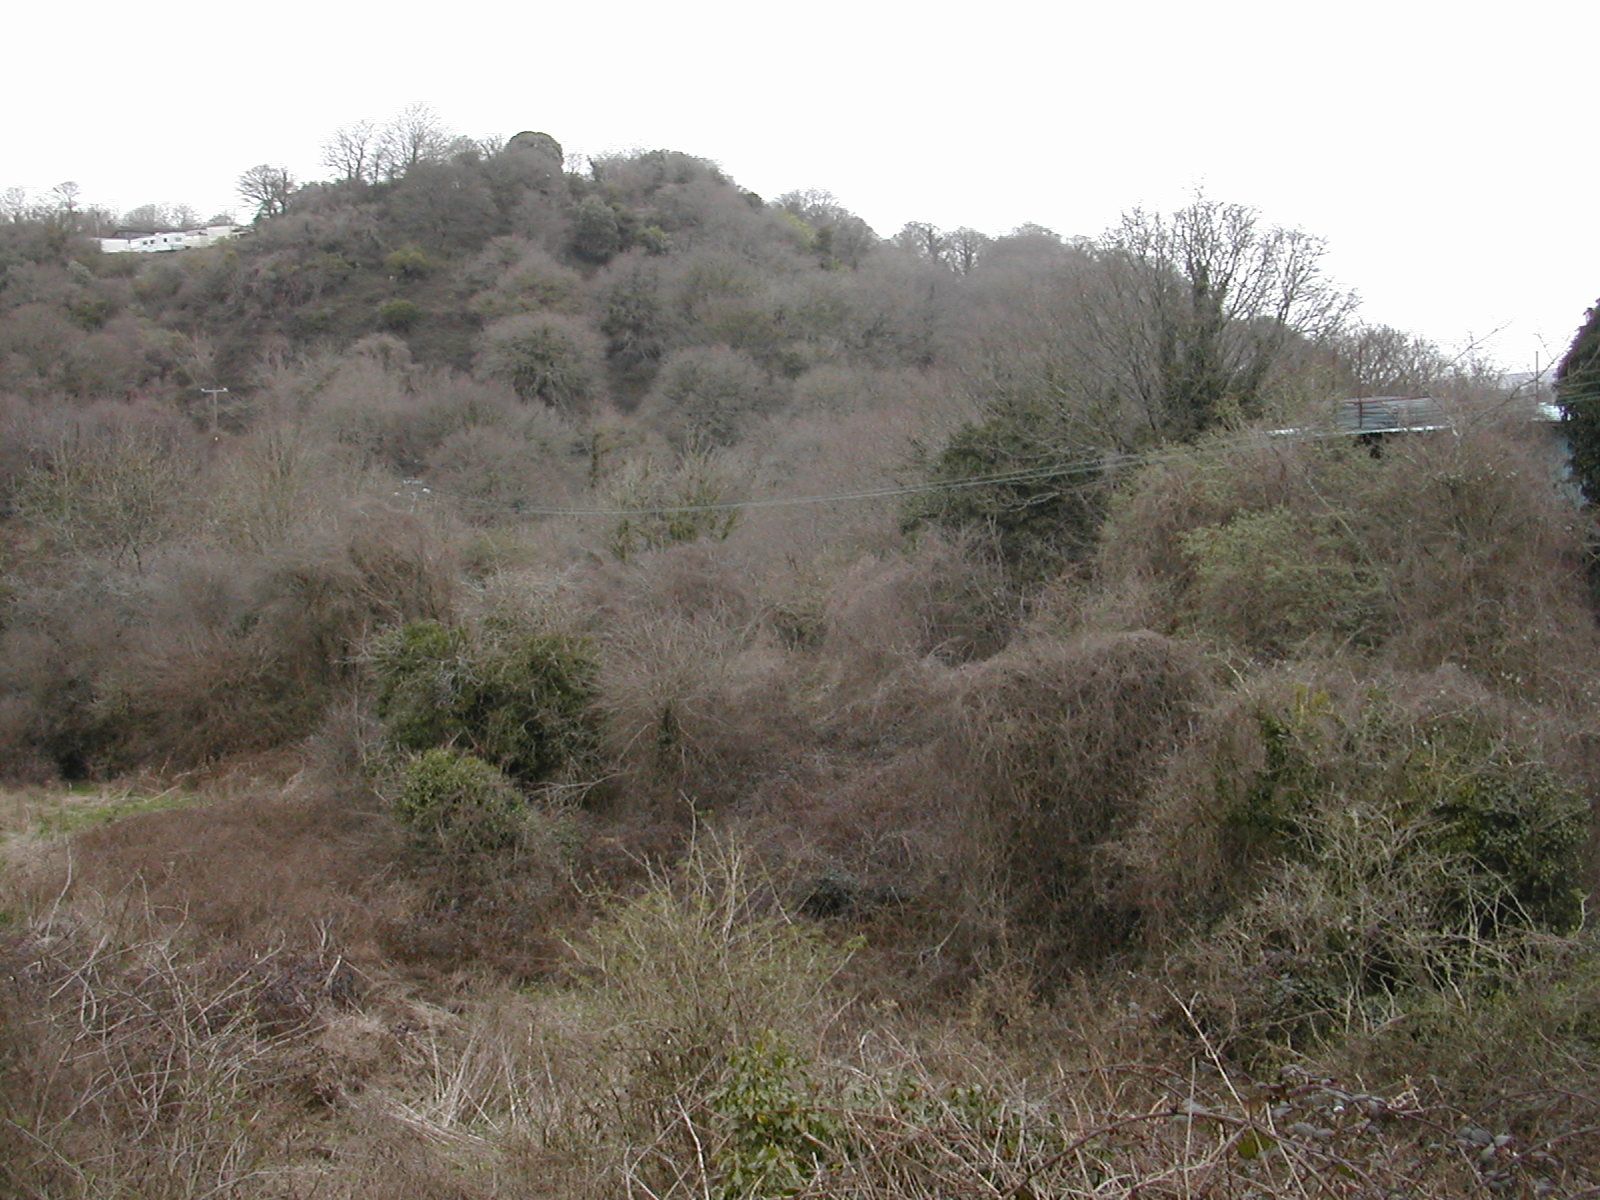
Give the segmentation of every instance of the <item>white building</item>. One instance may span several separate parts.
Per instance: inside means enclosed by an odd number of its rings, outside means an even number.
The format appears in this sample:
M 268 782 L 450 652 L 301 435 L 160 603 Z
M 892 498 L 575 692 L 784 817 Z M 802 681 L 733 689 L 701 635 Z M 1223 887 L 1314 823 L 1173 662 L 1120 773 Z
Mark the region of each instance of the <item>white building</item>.
M 98 239 L 103 253 L 156 253 L 206 247 L 239 235 L 240 227 L 233 225 L 214 225 L 190 230 L 145 234 L 138 234 Z

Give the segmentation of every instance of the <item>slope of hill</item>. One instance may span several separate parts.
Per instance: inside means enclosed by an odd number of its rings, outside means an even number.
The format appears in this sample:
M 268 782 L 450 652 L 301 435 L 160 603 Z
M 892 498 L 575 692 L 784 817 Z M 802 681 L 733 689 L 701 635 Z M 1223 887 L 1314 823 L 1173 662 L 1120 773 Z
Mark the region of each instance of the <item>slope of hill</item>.
M 1600 963 L 1586 909 L 1597 879 L 1596 635 L 1586 530 L 1506 394 L 1405 335 L 1355 324 L 1349 297 L 1319 275 L 1317 240 L 1211 201 L 1074 240 L 1031 226 L 997 238 L 914 225 L 885 240 L 822 193 L 756 198 L 706 161 L 670 151 L 617 156 L 570 172 L 552 138 L 523 134 L 498 147 L 440 143 L 401 170 L 276 192 L 248 238 L 164 256 L 99 255 L 66 212 L 23 213 L 0 230 L 0 989 L 0 1191 L 24 1197 L 598 1196 L 1585 1195 L 1599 1187 Z M 1358 442 L 1334 429 L 1331 399 L 1428 394 L 1451 428 Z

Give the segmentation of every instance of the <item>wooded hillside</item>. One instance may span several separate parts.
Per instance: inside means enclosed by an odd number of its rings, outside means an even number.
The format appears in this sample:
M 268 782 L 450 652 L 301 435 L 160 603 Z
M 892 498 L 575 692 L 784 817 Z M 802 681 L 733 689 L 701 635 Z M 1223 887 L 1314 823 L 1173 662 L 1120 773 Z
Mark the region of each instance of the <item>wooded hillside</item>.
M 569 163 L 548 134 L 473 144 L 414 109 L 386 130 L 357 123 L 329 139 L 330 182 L 300 184 L 267 163 L 240 180 L 260 215 L 240 238 L 170 254 L 102 253 L 77 196 L 10 202 L 0 238 L 0 1194 L 24 1197 L 504 1197 L 1584 1196 L 1600 1191 L 1600 966 L 1588 909 L 1600 871 L 1592 516 L 1559 487 L 1544 425 L 1488 371 L 1393 329 L 1367 327 L 1312 236 L 1216 199 L 1076 237 L 1029 225 L 999 237 L 914 223 L 885 239 L 822 191 L 756 197 L 703 158 L 661 150 Z M 1449 429 L 1356 439 L 1334 425 L 1339 399 L 1430 395 Z

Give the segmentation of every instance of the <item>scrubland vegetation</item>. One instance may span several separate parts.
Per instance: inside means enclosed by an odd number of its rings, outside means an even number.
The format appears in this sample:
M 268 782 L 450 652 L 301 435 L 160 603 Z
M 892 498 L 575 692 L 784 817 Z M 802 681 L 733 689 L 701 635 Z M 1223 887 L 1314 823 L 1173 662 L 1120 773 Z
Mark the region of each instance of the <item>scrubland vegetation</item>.
M 1211 200 L 1079 240 L 1031 226 L 999 238 L 914 224 L 885 241 L 824 193 L 762 200 L 701 159 L 659 151 L 568 165 L 550 137 L 452 142 L 415 110 L 389 135 L 350 125 L 328 147 L 342 180 L 299 187 L 263 166 L 246 177 L 263 217 L 238 242 L 169 256 L 100 255 L 75 208 L 12 206 L 0 247 L 0 1194 L 22 1197 L 1051 1197 L 1600 1195 L 1600 962 L 1589 912 L 1600 865 L 1592 517 L 1557 486 L 1543 428 L 1485 372 L 1355 316 L 1351 299 L 1320 276 L 1318 242 Z M 1453 429 L 1360 442 L 1332 431 L 1331 397 L 1432 394 Z

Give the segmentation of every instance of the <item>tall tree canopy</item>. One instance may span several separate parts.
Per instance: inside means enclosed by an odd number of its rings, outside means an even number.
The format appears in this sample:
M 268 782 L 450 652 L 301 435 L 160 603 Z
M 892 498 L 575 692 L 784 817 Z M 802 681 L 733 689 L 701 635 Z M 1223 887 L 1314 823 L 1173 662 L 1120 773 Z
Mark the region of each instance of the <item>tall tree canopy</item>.
M 1104 274 L 1092 332 L 1109 386 L 1127 395 L 1158 438 L 1189 439 L 1214 424 L 1226 405 L 1235 405 L 1245 416 L 1256 416 L 1262 385 L 1292 339 L 1318 339 L 1336 330 L 1353 307 L 1353 296 L 1333 285 L 1322 272 L 1324 242 L 1300 231 L 1264 225 L 1253 208 L 1201 199 L 1170 217 L 1135 209 L 1099 241 Z

